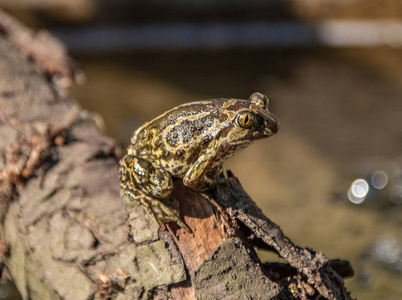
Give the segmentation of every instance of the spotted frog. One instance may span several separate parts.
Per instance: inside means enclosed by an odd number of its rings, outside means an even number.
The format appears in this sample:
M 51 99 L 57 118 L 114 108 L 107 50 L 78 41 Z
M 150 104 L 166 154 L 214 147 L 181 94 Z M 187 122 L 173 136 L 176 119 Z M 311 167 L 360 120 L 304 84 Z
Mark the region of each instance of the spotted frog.
M 278 130 L 278 119 L 268 111 L 269 99 L 261 93 L 253 93 L 248 100 L 236 99 L 214 99 L 188 103 L 181 105 L 170 110 L 142 126 L 134 132 L 125 157 L 120 161 L 119 178 L 123 196 L 144 206 L 156 222 L 160 224 L 164 223 L 175 222 L 181 227 L 190 231 L 186 224 L 179 217 L 179 204 L 171 195 L 173 187 L 173 178 L 179 178 L 183 180 L 184 185 L 198 191 L 208 190 L 222 179 L 222 163 L 228 158 L 257 140 L 274 135 Z

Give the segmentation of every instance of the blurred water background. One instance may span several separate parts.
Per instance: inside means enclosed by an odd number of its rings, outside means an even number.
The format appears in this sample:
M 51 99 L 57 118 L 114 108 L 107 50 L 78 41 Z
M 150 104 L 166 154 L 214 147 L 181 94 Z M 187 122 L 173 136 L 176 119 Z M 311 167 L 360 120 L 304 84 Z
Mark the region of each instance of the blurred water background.
M 31 27 L 48 29 L 68 45 L 71 54 L 83 66 L 88 78 L 87 84 L 70 87 L 71 94 L 85 109 L 98 113 L 104 120 L 106 133 L 127 144 L 132 133 L 138 126 L 172 107 L 189 101 L 219 97 L 247 98 L 252 92 L 259 91 L 270 97 L 270 110 L 279 118 L 281 127 L 277 136 L 255 144 L 228 161 L 224 168 L 231 169 L 251 196 L 270 218 L 277 223 L 296 244 L 321 251 L 329 257 L 350 260 L 356 272 L 355 277 L 346 281 L 346 286 L 357 299 L 402 299 L 402 3 L 397 0 L 298 0 L 258 0 L 240 1 L 158 0 L 140 1 L 118 0 L 0 0 L 0 5 Z M 1 285 L 0 299 L 16 299 L 9 285 Z M 260 251 L 261 260 L 279 260 L 276 256 Z

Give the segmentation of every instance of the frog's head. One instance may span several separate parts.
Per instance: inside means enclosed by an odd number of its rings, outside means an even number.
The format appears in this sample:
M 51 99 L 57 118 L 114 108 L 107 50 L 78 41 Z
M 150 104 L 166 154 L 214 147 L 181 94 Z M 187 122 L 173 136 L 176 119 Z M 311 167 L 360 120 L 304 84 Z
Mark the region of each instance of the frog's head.
M 230 127 L 231 128 L 228 132 L 226 142 L 231 146 L 243 148 L 242 145 L 246 146 L 250 143 L 256 140 L 269 137 L 277 133 L 279 127 L 279 123 L 276 117 L 268 111 L 269 100 L 266 96 L 257 92 L 251 95 L 248 100 L 237 100 L 231 108 Z
M 279 123 L 277 118 L 273 114 L 268 111 L 269 102 L 268 98 L 264 95 L 257 92 L 252 94 L 249 98 L 249 103 L 250 103 L 246 109 L 240 109 L 235 119 L 235 125 L 240 128 L 248 130 L 248 134 L 246 136 L 253 139 L 257 139 L 271 136 L 277 133 L 279 127 Z

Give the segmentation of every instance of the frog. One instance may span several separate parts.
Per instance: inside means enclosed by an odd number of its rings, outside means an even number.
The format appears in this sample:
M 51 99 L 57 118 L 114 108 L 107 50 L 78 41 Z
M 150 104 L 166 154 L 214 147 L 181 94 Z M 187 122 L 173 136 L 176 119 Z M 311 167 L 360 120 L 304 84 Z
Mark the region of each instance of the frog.
M 279 124 L 278 119 L 268 110 L 269 102 L 268 98 L 261 93 L 255 92 L 248 99 L 220 98 L 191 102 L 183 104 L 169 110 L 138 128 L 133 134 L 125 156 L 120 160 L 119 169 L 119 179 L 122 196 L 143 206 L 158 225 L 173 222 L 188 232 L 192 232 L 180 217 L 180 207 L 178 202 L 172 195 L 175 180 L 181 180 L 186 187 L 202 192 L 207 191 L 226 179 L 223 173 L 222 163 L 227 159 L 256 141 L 273 136 L 278 132 Z

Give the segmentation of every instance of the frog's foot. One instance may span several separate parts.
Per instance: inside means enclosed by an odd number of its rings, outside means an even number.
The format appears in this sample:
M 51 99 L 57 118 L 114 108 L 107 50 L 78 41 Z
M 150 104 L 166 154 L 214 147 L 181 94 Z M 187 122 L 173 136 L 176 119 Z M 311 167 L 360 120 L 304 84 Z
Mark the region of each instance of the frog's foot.
M 171 208 L 167 206 L 159 200 L 155 200 L 147 201 L 148 202 L 146 206 L 147 210 L 153 219 L 160 225 L 166 223 L 175 222 L 176 224 L 190 233 L 192 232 L 188 226 L 183 222 L 179 216 L 179 212 L 178 209 Z M 176 202 L 174 198 L 170 197 L 170 200 Z M 163 199 L 164 202 L 167 199 Z
M 164 199 L 159 199 L 146 194 L 140 190 L 137 189 L 133 191 L 123 190 L 123 193 L 130 199 L 140 204 L 144 207 L 151 217 L 159 226 L 166 223 L 175 222 L 179 226 L 187 231 L 187 232 L 192 233 L 191 229 L 184 223 L 179 216 L 179 203 L 176 199 L 171 196 Z M 172 207 L 167 206 L 162 202 L 169 203 Z

